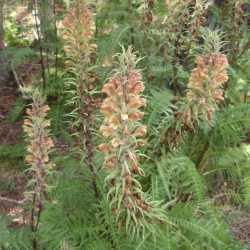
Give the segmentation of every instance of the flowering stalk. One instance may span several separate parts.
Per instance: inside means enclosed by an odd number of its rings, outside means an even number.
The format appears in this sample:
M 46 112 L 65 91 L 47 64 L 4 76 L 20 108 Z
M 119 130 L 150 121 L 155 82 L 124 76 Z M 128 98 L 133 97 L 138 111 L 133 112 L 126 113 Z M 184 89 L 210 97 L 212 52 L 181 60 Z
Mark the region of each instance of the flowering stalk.
M 26 134 L 27 148 L 27 155 L 25 159 L 29 166 L 29 171 L 31 178 L 29 185 L 32 191 L 28 192 L 28 200 L 32 195 L 31 224 L 31 229 L 34 234 L 33 243 L 33 250 L 37 249 L 37 240 L 35 235 L 38 229 L 39 225 L 40 215 L 42 211 L 44 202 L 45 202 L 47 195 L 47 182 L 46 180 L 53 166 L 49 159 L 49 155 L 54 145 L 49 133 L 50 122 L 47 118 L 47 114 L 49 110 L 48 105 L 45 105 L 44 100 L 40 93 L 37 89 L 23 89 L 23 92 L 30 95 L 32 99 L 31 107 L 27 109 L 27 117 L 24 121 L 23 129 Z
M 189 132 L 194 132 L 200 121 L 207 123 L 211 126 L 213 121 L 213 115 L 216 110 L 218 110 L 219 106 L 224 100 L 224 90 L 226 86 L 224 86 L 228 79 L 227 71 L 228 65 L 228 61 L 226 55 L 221 52 L 225 43 L 222 38 L 223 38 L 224 34 L 217 30 L 212 31 L 208 29 L 204 29 L 202 32 L 202 38 L 204 42 L 202 49 L 202 54 L 196 57 L 196 67 L 192 71 L 187 86 L 186 96 L 176 99 L 176 106 L 175 119 L 172 125 L 168 129 L 161 139 L 162 143 L 166 144 L 172 149 L 177 148 L 182 140 L 182 132 L 186 131 Z
M 77 138 L 81 138 L 79 144 L 78 150 L 81 158 L 86 152 L 86 156 L 84 159 L 92 174 L 92 180 L 95 196 L 99 196 L 96 183 L 96 175 L 93 162 L 94 150 L 91 127 L 92 129 L 94 127 L 93 122 L 94 118 L 93 113 L 97 106 L 97 102 L 93 97 L 94 88 L 93 83 L 94 79 L 91 75 L 90 66 L 93 62 L 93 56 L 97 45 L 91 42 L 94 35 L 95 29 L 95 25 L 92 12 L 83 1 L 77 0 L 74 6 L 70 10 L 63 22 L 65 30 L 63 34 L 63 37 L 65 41 L 65 50 L 67 57 L 66 65 L 68 69 L 68 73 L 73 77 L 68 78 L 68 83 L 72 97 L 72 102 L 74 111 L 71 114 L 74 120 L 73 126 L 77 131 Z
M 189 29 L 192 35 L 191 41 L 197 42 L 201 32 L 201 27 L 203 27 L 206 21 L 206 14 L 208 6 L 208 4 L 206 0 L 196 0 L 194 4 L 192 16 L 191 14 L 190 26 Z M 190 44 L 189 46 L 191 46 Z
M 213 117 L 213 113 L 218 109 L 218 104 L 224 101 L 223 91 L 222 88 L 224 83 L 227 82 L 228 78 L 227 72 L 228 62 L 226 55 L 219 53 L 210 53 L 212 54 L 198 56 L 196 60 L 197 67 L 192 71 L 188 84 L 188 90 L 186 96 L 187 105 L 183 114 L 184 116 L 184 125 L 193 127 L 194 121 L 198 121 L 200 119 L 207 120 L 210 125 Z
M 102 102 L 101 111 L 105 117 L 104 121 L 99 131 L 108 142 L 99 145 L 99 149 L 105 154 L 105 158 L 103 166 L 108 173 L 106 181 L 109 190 L 107 195 L 110 202 L 110 205 L 120 227 L 125 226 L 127 232 L 132 233 L 132 236 L 139 235 L 146 229 L 152 230 L 153 222 L 161 221 L 165 220 L 164 212 L 159 206 L 159 202 L 151 201 L 143 193 L 141 185 L 137 179 L 140 176 L 144 176 L 144 173 L 139 164 L 139 158 L 138 149 L 146 142 L 140 138 L 146 136 L 147 128 L 139 122 L 143 117 L 144 113 L 139 110 L 146 105 L 146 100 L 141 97 L 144 87 L 139 70 L 135 69 L 137 62 L 136 58 L 132 51 L 131 46 L 127 51 L 122 53 L 119 57 L 119 62 L 118 66 L 110 80 L 103 86 L 102 92 L 106 94 L 107 98 Z

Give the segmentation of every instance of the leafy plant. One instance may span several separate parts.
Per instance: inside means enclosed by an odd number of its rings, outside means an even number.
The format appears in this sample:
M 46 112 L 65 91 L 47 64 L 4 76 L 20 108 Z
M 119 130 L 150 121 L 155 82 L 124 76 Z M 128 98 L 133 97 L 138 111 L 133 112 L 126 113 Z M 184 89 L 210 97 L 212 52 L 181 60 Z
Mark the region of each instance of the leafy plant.
M 153 224 L 166 221 L 164 213 L 160 206 L 160 202 L 151 201 L 145 197 L 141 185 L 136 178 L 144 175 L 143 170 L 140 168 L 138 160 L 138 149 L 144 142 L 139 138 L 145 136 L 147 129 L 140 122 L 144 114 L 138 109 L 146 105 L 145 99 L 139 95 L 145 89 L 139 71 L 135 69 L 137 61 L 130 46 L 126 52 L 123 48 L 122 54 L 118 58 L 119 63 L 112 78 L 103 87 L 102 91 L 109 96 L 102 102 L 101 110 L 105 117 L 103 124 L 100 128 L 103 137 L 107 139 L 107 143 L 101 144 L 98 148 L 106 154 L 103 166 L 109 173 L 106 179 L 107 186 L 109 190 L 107 196 L 110 201 L 110 206 L 120 228 L 125 227 L 127 232 L 133 237 L 139 237 L 140 234 L 145 235 L 145 230 L 154 231 Z
M 28 117 L 24 121 L 24 132 L 26 133 L 27 147 L 27 154 L 25 159 L 29 167 L 28 171 L 31 177 L 29 184 L 30 191 L 27 194 L 26 199 L 31 201 L 31 220 L 30 225 L 33 236 L 32 241 L 32 249 L 35 250 L 37 249 L 39 244 L 37 240 L 37 233 L 40 221 L 40 217 L 44 204 L 44 203 L 47 198 L 47 190 L 48 186 L 47 181 L 48 176 L 51 174 L 52 164 L 50 161 L 49 156 L 54 145 L 52 139 L 50 138 L 49 131 L 50 121 L 46 119 L 47 113 L 49 109 L 48 105 L 45 105 L 43 98 L 40 93 L 38 89 L 31 89 L 22 87 L 22 91 L 24 95 L 28 95 L 32 98 L 32 102 L 31 107 L 27 109 L 27 113 Z
M 94 98 L 95 89 L 94 82 L 95 78 L 91 78 L 91 63 L 93 63 L 93 57 L 95 52 L 96 46 L 92 41 L 94 34 L 95 24 L 93 18 L 93 14 L 91 10 L 84 2 L 76 1 L 75 5 L 70 10 L 68 14 L 63 21 L 65 29 L 64 33 L 65 47 L 64 47 L 67 57 L 66 63 L 68 68 L 69 77 L 67 79 L 68 91 L 70 94 L 70 100 L 68 103 L 73 109 L 69 116 L 73 119 L 73 127 L 78 142 L 77 153 L 80 155 L 81 161 L 86 163 L 93 175 L 92 183 L 95 190 L 95 195 L 98 199 L 99 194 L 97 189 L 96 180 L 96 170 L 94 164 L 94 157 L 93 132 L 91 128 L 94 124 L 94 112 L 98 103 Z

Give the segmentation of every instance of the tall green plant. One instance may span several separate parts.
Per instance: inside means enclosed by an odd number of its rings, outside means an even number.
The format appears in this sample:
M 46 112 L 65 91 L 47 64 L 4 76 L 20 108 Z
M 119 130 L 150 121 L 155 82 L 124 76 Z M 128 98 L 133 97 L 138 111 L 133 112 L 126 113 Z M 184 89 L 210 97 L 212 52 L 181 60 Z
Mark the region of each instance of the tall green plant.
M 165 214 L 158 201 L 152 201 L 145 195 L 137 178 L 145 175 L 142 169 L 139 165 L 139 148 L 145 142 L 139 138 L 145 136 L 147 130 L 145 126 L 140 123 L 144 113 L 139 110 L 141 107 L 145 106 L 146 102 L 140 95 L 144 88 L 140 72 L 135 68 L 138 61 L 130 46 L 126 52 L 123 48 L 123 53 L 118 56 L 118 62 L 116 70 L 114 70 L 113 75 L 109 81 L 103 87 L 102 92 L 108 95 L 102 104 L 101 111 L 105 117 L 103 124 L 100 129 L 103 136 L 107 139 L 107 143 L 99 145 L 100 150 L 105 153 L 104 168 L 108 173 L 106 180 L 108 191 L 107 197 L 110 202 L 110 206 L 121 230 L 123 226 L 132 237 L 141 235 L 145 236 L 145 230 L 154 231 L 154 223 L 166 222 Z
M 27 108 L 27 117 L 24 121 L 24 132 L 26 133 L 27 149 L 26 161 L 29 166 L 29 173 L 31 178 L 29 182 L 29 192 L 27 192 L 27 197 L 31 202 L 31 214 L 30 221 L 31 229 L 33 236 L 32 244 L 33 250 L 39 249 L 39 245 L 37 237 L 37 233 L 39 229 L 40 223 L 40 218 L 47 196 L 48 186 L 47 179 L 51 172 L 53 166 L 50 160 L 49 155 L 54 145 L 49 133 L 50 122 L 47 118 L 47 114 L 49 110 L 48 104 L 46 105 L 42 96 L 38 89 L 30 89 L 22 88 L 23 93 L 30 96 L 32 100 L 31 108 Z
M 96 170 L 94 164 L 94 155 L 93 134 L 94 122 L 95 120 L 94 113 L 97 103 L 94 98 L 95 88 L 91 75 L 92 63 L 94 63 L 93 58 L 95 55 L 96 45 L 93 41 L 93 38 L 95 30 L 95 25 L 91 9 L 82 0 L 77 0 L 71 8 L 65 17 L 63 23 L 65 29 L 63 35 L 65 46 L 64 48 L 67 56 L 66 65 L 69 76 L 67 80 L 67 84 L 70 95 L 70 99 L 69 103 L 73 110 L 70 115 L 73 119 L 72 129 L 74 129 L 78 145 L 78 152 L 82 162 L 85 162 L 92 174 L 92 181 L 97 199 L 99 195 L 97 188 L 96 179 Z

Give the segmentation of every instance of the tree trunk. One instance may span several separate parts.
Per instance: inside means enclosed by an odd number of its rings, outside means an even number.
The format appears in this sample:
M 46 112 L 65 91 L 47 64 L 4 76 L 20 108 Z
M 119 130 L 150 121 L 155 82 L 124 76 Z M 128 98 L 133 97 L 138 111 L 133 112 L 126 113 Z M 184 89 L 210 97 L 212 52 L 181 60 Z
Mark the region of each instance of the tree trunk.
M 10 69 L 9 67 L 8 60 L 6 60 L 6 56 L 4 52 L 5 45 L 4 40 L 4 8 L 5 0 L 0 0 L 0 87 L 5 85 L 8 84 L 10 77 Z
M 3 12 L 4 2 L 6 0 L 0 0 L 0 50 L 4 48 L 4 25 L 3 27 L 4 19 L 4 10 Z

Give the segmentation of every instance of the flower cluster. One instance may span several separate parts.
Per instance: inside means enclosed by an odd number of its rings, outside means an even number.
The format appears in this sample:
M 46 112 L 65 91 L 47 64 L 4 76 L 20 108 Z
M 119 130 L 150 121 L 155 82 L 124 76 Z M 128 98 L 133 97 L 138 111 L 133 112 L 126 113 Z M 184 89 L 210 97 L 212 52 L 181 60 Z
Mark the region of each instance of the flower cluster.
M 184 22 L 182 21 L 187 20 L 187 13 L 188 9 L 189 1 L 177 0 L 166 0 L 166 9 L 167 11 L 164 23 L 167 27 L 171 29 L 170 24 L 176 26 L 176 17 L 178 17 L 179 21 Z M 174 29 L 178 30 L 181 28 L 179 27 L 172 27 L 173 31 Z
M 96 175 L 94 165 L 94 146 L 92 136 L 93 138 L 94 116 L 94 112 L 99 104 L 97 99 L 95 99 L 93 95 L 95 84 L 98 78 L 94 72 L 90 68 L 95 62 L 95 55 L 96 45 L 92 41 L 95 31 L 95 24 L 92 11 L 84 2 L 83 0 L 77 0 L 75 4 L 70 10 L 63 22 L 65 29 L 63 37 L 65 42 L 65 50 L 67 58 L 66 64 L 68 72 L 70 76 L 67 80 L 67 85 L 70 102 L 68 103 L 72 108 L 70 116 L 74 120 L 71 122 L 75 137 L 77 147 L 75 148 L 82 163 L 88 166 L 92 174 L 92 182 L 96 197 L 99 196 L 96 183 Z
M 67 58 L 66 64 L 67 66 L 67 70 L 71 75 L 67 81 L 67 87 L 71 96 L 74 106 L 73 108 L 76 113 L 72 114 L 76 119 L 75 125 L 82 126 L 80 121 L 86 118 L 90 119 L 90 114 L 96 107 L 96 103 L 93 99 L 90 92 L 93 90 L 96 79 L 95 75 L 91 72 L 90 67 L 95 52 L 96 46 L 92 41 L 94 35 L 95 25 L 92 12 L 83 1 L 76 1 L 75 5 L 70 10 L 63 22 L 65 29 L 64 36 L 63 36 L 65 43 L 65 50 Z
M 74 99 L 74 103 L 78 106 L 78 114 L 75 115 L 79 117 L 79 113 L 89 117 L 89 114 L 96 105 L 94 101 L 91 96 L 90 91 L 93 90 L 96 78 L 90 70 L 90 66 L 93 60 L 94 54 L 95 54 L 96 44 L 92 43 L 92 39 L 94 35 L 95 29 L 95 24 L 92 11 L 89 8 L 83 1 L 76 1 L 75 5 L 71 8 L 69 12 L 65 17 L 63 22 L 65 30 L 63 36 L 65 44 L 65 50 L 67 58 L 66 64 L 68 72 L 72 75 L 67 81 L 68 85 L 69 91 L 72 95 L 72 99 Z
M 95 28 L 95 24 L 93 18 L 93 14 L 91 10 L 84 4 L 80 3 L 76 3 L 69 11 L 67 15 L 65 17 L 63 21 L 63 26 L 66 28 L 63 34 L 63 37 L 67 40 L 71 38 L 73 38 L 72 39 L 76 37 L 84 39 L 84 41 L 88 41 L 94 36 Z M 84 43 L 83 43 L 78 45 L 81 46 L 79 47 L 84 46 Z
M 35 249 L 37 246 L 37 233 L 40 223 L 40 216 L 44 207 L 44 203 L 47 199 L 47 192 L 48 186 L 47 181 L 48 177 L 52 170 L 53 164 L 50 162 L 49 155 L 54 145 L 49 133 L 50 122 L 47 118 L 47 114 L 49 110 L 49 106 L 45 105 L 44 100 L 41 95 L 39 89 L 27 88 L 22 88 L 23 94 L 31 97 L 32 101 L 31 108 L 27 108 L 27 117 L 24 121 L 23 129 L 26 134 L 27 148 L 27 152 L 26 161 L 29 166 L 29 173 L 31 178 L 28 184 L 30 191 L 26 195 L 26 199 L 31 201 L 31 217 L 30 224 L 32 232 L 33 238 L 33 245 Z
M 32 100 L 31 108 L 27 108 L 27 117 L 24 121 L 23 129 L 26 134 L 26 139 L 28 144 L 27 149 L 26 163 L 30 165 L 30 170 L 32 178 L 32 183 L 34 186 L 33 192 L 36 194 L 38 203 L 42 203 L 47 186 L 46 183 L 46 178 L 48 174 L 52 167 L 49 157 L 49 155 L 54 145 L 52 140 L 49 134 L 50 121 L 46 119 L 49 109 L 48 105 L 45 105 L 43 99 L 38 90 L 32 90 L 31 94 Z
M 90 62 L 91 58 L 91 54 L 96 50 L 96 44 L 90 42 L 94 35 L 95 31 L 95 24 L 92 11 L 87 5 L 79 1 L 76 1 L 76 4 L 70 9 L 68 13 L 65 17 L 63 21 L 64 32 L 63 32 L 62 36 L 65 42 L 64 49 L 69 60 L 66 63 L 70 66 L 80 63 L 82 67 Z
M 193 39 L 197 40 L 199 36 L 201 31 L 201 27 L 204 26 L 204 25 L 206 21 L 207 3 L 206 1 L 202 0 L 195 0 L 194 3 L 193 12 L 191 16 L 192 17 L 190 21 L 190 32 L 192 33 Z
M 193 121 L 198 119 L 202 117 L 209 122 L 211 122 L 213 113 L 217 109 L 217 105 L 224 100 L 223 92 L 222 88 L 224 83 L 227 82 L 228 78 L 227 72 L 228 62 L 227 58 L 224 54 L 218 53 L 213 53 L 206 55 L 198 56 L 196 60 L 197 67 L 192 71 L 188 84 L 188 89 L 186 97 L 188 103 L 188 107 L 185 111 L 184 116 L 185 124 L 188 125 Z
M 141 95 L 144 89 L 144 85 L 139 71 L 135 69 L 136 63 L 136 58 L 130 47 L 125 53 L 125 51 L 120 55 L 118 68 L 114 73 L 113 77 L 103 86 L 102 91 L 108 97 L 102 102 L 101 111 L 105 117 L 104 121 L 100 129 L 101 133 L 107 142 L 100 145 L 99 148 L 105 154 L 105 158 L 103 166 L 108 173 L 106 180 L 109 189 L 108 196 L 112 210 L 120 225 L 126 224 L 126 230 L 139 233 L 142 228 L 152 226 L 152 220 L 162 221 L 164 217 L 163 212 L 156 205 L 157 202 L 148 201 L 145 197 L 140 184 L 137 179 L 138 176 L 142 176 L 145 174 L 139 164 L 138 148 L 146 142 L 142 139 L 146 134 L 147 130 L 146 126 L 142 125 L 140 121 L 143 117 L 144 113 L 139 109 L 146 105 L 146 100 Z

